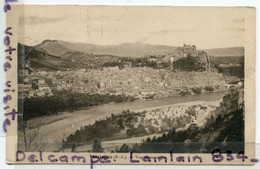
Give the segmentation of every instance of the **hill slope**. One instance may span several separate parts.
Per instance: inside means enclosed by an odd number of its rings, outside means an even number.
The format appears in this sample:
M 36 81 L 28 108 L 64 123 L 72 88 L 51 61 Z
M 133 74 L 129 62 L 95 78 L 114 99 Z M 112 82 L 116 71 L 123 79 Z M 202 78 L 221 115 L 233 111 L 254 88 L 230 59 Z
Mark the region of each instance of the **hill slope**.
M 183 53 L 177 50 L 180 49 L 174 46 L 158 45 L 145 44 L 140 42 L 134 43 L 125 43 L 117 45 L 109 45 L 105 46 L 83 43 L 73 43 L 57 40 L 45 40 L 40 44 L 32 47 L 20 44 L 18 44 L 19 51 L 19 56 L 23 58 L 22 54 L 26 57 L 27 61 L 26 63 L 31 63 L 31 66 L 37 69 L 44 68 L 58 70 L 56 69 L 79 68 L 97 68 L 109 62 L 116 63 L 120 60 L 124 61 L 126 57 L 133 59 L 147 58 L 153 56 L 158 56 L 163 57 L 162 62 L 169 62 L 170 56 L 174 55 L 176 61 L 177 60 L 184 57 L 178 57 L 177 53 Z M 214 49 L 209 49 L 204 52 L 206 56 L 215 56 L 217 61 L 222 63 L 223 56 L 233 57 L 234 56 L 243 56 L 244 51 L 244 47 L 236 47 L 232 48 Z M 207 62 L 205 60 L 206 57 L 198 57 L 200 65 Z M 191 53 L 192 56 L 203 56 L 201 55 L 195 54 Z M 221 56 L 221 60 L 217 58 Z
M 102 54 L 111 55 L 129 57 L 140 57 L 152 55 L 166 55 L 173 52 L 177 47 L 173 46 L 161 45 L 157 45 L 147 44 L 139 42 L 133 43 L 124 43 L 117 45 L 100 45 L 85 43 L 75 43 L 58 40 L 45 40 L 40 44 L 35 46 L 36 49 L 43 52 L 47 52 L 48 54 L 56 56 L 60 56 L 70 51 L 77 51 L 91 54 L 104 55 Z M 204 51 L 210 56 L 244 56 L 244 47 L 231 47 L 229 48 L 206 49 L 202 51 Z
M 60 56 L 60 58 L 74 63 L 74 64 L 79 66 L 81 65 L 86 68 L 98 68 L 102 66 L 104 64 L 110 62 L 115 62 L 119 61 L 118 57 L 111 55 L 95 55 L 91 53 L 92 54 L 77 51 L 73 52 L 70 51 Z
M 72 50 L 68 48 L 67 48 L 61 44 L 60 43 L 59 41 L 55 40 L 46 40 L 41 43 L 41 44 L 34 46 L 35 49 L 42 52 L 43 52 L 50 54 L 48 55 L 59 56 L 66 53 L 67 52 L 72 51 L 74 50 Z
M 91 44 L 83 43 L 71 43 L 63 41 L 58 41 L 61 45 L 71 50 L 74 50 L 89 53 L 100 55 L 107 54 L 107 55 L 111 55 L 129 57 L 142 57 L 148 55 L 158 55 L 167 54 L 175 50 L 177 48 L 176 47 L 161 45 L 155 45 L 140 43 L 141 42 L 133 43 L 125 43 L 117 45 L 107 45 L 107 46 Z
M 213 149 L 229 150 L 233 152 L 239 152 L 244 150 L 244 90 L 241 88 L 234 88 L 229 91 L 223 98 L 222 102 L 220 104 L 213 113 L 211 117 L 206 122 L 203 128 L 198 127 L 196 124 L 191 124 L 188 129 L 184 131 L 180 131 L 176 132 L 175 128 L 172 128 L 167 134 L 163 134 L 161 137 L 155 138 L 152 140 L 149 138 L 144 142 L 140 145 L 135 145 L 132 151 L 134 152 L 151 153 L 149 152 L 158 153 L 165 153 L 171 151 L 175 153 L 210 153 Z
M 157 45 L 145 44 L 140 42 L 134 43 L 124 43 L 117 45 L 98 45 L 86 43 L 73 43 L 64 41 L 56 40 L 45 40 L 40 44 L 35 46 L 36 49 L 43 52 L 47 52 L 48 54 L 56 56 L 60 56 L 68 52 L 74 52 L 76 51 L 81 52 L 98 55 L 111 55 L 129 57 L 141 57 L 149 55 L 161 55 L 170 53 L 176 49 L 176 47 L 163 45 Z
M 206 53 L 210 56 L 244 56 L 244 47 L 233 47 L 229 48 L 224 48 L 210 49 L 206 49 L 203 51 L 208 52 Z
M 77 68 L 75 69 L 84 68 L 97 68 L 101 67 L 104 63 L 111 62 L 116 62 L 119 60 L 116 56 L 108 55 L 97 55 L 76 51 L 68 49 L 64 47 L 56 42 L 44 42 L 43 48 L 40 44 L 34 47 L 24 45 L 19 43 L 18 47 L 19 69 L 24 69 L 24 67 L 35 70 L 41 69 L 50 70 L 57 70 L 70 69 Z M 54 43 L 53 46 L 47 43 Z M 54 50 L 56 46 L 58 50 Z M 60 54 L 60 56 L 56 56 Z
M 42 50 L 37 50 L 37 48 L 36 47 L 32 47 L 21 44 L 18 44 L 18 54 L 19 64 L 19 69 L 24 69 L 24 67 L 26 67 L 35 70 L 39 69 L 56 70 L 62 69 L 71 68 L 75 67 L 75 64 L 66 60 L 64 60 L 59 57 L 48 54 L 46 51 Z

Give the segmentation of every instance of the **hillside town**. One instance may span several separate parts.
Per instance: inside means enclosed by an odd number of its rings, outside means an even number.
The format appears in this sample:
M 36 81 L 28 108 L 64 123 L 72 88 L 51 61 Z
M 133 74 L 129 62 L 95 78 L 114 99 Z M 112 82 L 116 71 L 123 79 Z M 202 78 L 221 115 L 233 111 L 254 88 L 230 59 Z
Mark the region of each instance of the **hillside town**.
M 171 65 L 167 68 L 161 68 L 161 69 L 145 66 L 133 67 L 131 62 L 125 61 L 121 63 L 121 67 L 114 65 L 101 67 L 97 69 L 87 69 L 81 68 L 77 69 L 57 70 L 59 71 L 41 69 L 34 71 L 30 71 L 25 69 L 19 71 L 19 76 L 21 80 L 19 84 L 19 97 L 36 97 L 51 96 L 57 91 L 69 91 L 75 93 L 81 93 L 91 95 L 97 94 L 104 95 L 108 94 L 113 95 L 120 95 L 131 96 L 138 99 L 157 98 L 167 97 L 180 95 L 199 94 L 204 92 L 221 91 L 226 90 L 226 83 L 222 75 L 215 70 L 210 68 L 210 63 L 209 58 L 205 52 L 196 50 L 196 46 L 183 44 L 183 47 L 179 47 L 172 53 L 167 56 L 159 57 L 154 56 L 147 59 L 151 63 L 158 63 L 165 62 Z M 182 58 L 188 60 L 194 58 L 198 58 L 194 61 L 204 68 L 203 71 L 175 71 L 174 67 L 174 63 Z
M 28 71 L 24 70 L 19 72 L 23 72 L 24 80 L 24 84 L 19 84 L 20 97 L 33 97 L 52 96 L 54 91 L 71 91 L 75 93 L 96 94 L 104 95 L 108 94 L 115 95 L 120 95 L 133 96 L 136 98 L 142 99 L 154 97 L 167 97 L 177 95 L 185 90 L 187 92 L 192 92 L 192 88 L 198 88 L 202 90 L 206 87 L 211 87 L 220 91 L 225 89 L 225 82 L 221 74 L 209 71 L 201 72 L 173 72 L 169 70 L 161 69 L 155 69 L 147 67 L 136 67 L 134 68 L 128 67 L 121 70 L 117 67 L 107 67 L 102 70 L 91 69 L 89 70 L 82 69 L 75 71 L 41 71 L 33 72 L 29 75 Z

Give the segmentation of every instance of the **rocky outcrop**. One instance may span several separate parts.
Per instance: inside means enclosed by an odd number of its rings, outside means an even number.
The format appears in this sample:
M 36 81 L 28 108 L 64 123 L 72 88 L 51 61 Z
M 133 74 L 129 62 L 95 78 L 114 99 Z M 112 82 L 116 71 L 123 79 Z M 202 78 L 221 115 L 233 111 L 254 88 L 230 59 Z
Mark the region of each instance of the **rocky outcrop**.
M 194 45 L 184 45 L 185 46 L 177 48 L 171 55 L 173 55 L 171 57 L 173 61 L 173 67 L 175 70 L 188 71 L 202 71 L 209 70 L 211 69 L 211 65 L 209 57 L 206 52 L 200 50 L 196 50 L 196 46 Z
M 231 89 L 228 94 L 224 96 L 223 100 L 220 105 L 215 111 L 216 120 L 212 123 L 206 124 L 204 131 L 195 138 L 196 141 L 203 143 L 199 151 L 202 152 L 209 152 L 217 148 L 223 150 L 223 151 L 228 150 L 232 150 L 232 152 L 238 152 L 244 150 L 244 89 Z

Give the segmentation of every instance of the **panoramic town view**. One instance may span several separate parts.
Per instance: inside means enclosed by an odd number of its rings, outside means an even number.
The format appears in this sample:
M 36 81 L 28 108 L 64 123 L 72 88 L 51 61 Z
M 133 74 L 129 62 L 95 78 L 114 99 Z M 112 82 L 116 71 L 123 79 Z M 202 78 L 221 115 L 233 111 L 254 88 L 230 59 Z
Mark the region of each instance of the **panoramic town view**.
M 117 27 L 118 31 L 114 31 L 110 26 L 106 26 L 110 34 L 106 35 L 105 22 L 101 30 L 101 42 L 107 36 L 111 44 L 90 41 L 74 42 L 57 33 L 54 37 L 42 28 L 41 36 L 31 33 L 22 32 L 29 40 L 21 40 L 18 44 L 18 88 L 19 92 L 18 147 L 20 151 L 70 152 L 145 153 L 166 153 L 170 151 L 174 153 L 209 153 L 215 148 L 222 148 L 238 152 L 244 149 L 244 47 L 239 42 L 244 38 L 229 40 L 227 32 L 224 36 L 229 43 L 225 44 L 218 38 L 211 40 L 218 42 L 214 47 L 197 33 L 191 34 L 199 40 L 182 38 L 187 31 L 164 31 L 169 28 L 165 25 L 162 31 L 160 26 L 163 22 L 154 23 L 155 28 L 145 27 L 137 29 L 130 29 L 134 36 L 139 37 L 138 30 L 155 29 L 158 37 L 167 35 L 167 39 L 172 45 L 163 40 L 158 40 L 156 44 L 148 40 L 154 38 L 152 34 L 144 39 L 126 42 L 120 37 L 116 38 L 121 43 L 111 40 L 111 34 L 117 35 L 124 35 L 120 29 L 124 29 L 120 21 L 120 16 L 118 13 Z M 235 27 L 232 36 L 237 32 L 240 38 L 244 18 L 230 18 L 226 22 Z M 33 28 L 40 28 L 37 19 L 28 14 L 27 18 L 22 18 L 20 24 L 30 23 Z M 96 38 L 94 34 L 88 34 L 91 29 L 91 19 L 87 18 L 86 39 Z M 139 16 L 131 15 L 120 11 L 130 22 L 137 27 L 138 23 L 134 23 Z M 53 25 L 63 22 L 67 23 L 70 19 L 61 19 L 49 22 Z M 174 32 L 175 36 L 180 35 L 178 42 L 169 36 Z M 226 24 L 221 28 L 215 29 L 215 34 L 225 28 Z M 212 32 L 205 31 L 205 36 L 212 36 Z M 186 20 L 191 16 L 183 15 L 181 20 Z M 171 19 L 166 17 L 167 13 L 162 13 L 166 21 Z M 93 25 L 96 18 L 92 16 Z M 200 21 L 192 23 L 196 26 Z M 145 26 L 147 21 L 142 18 Z M 204 26 L 211 28 L 211 24 Z M 49 21 L 42 19 L 37 18 L 41 21 Z M 224 18 L 218 17 L 218 21 Z M 34 38 L 34 43 L 30 40 Z M 211 11 L 216 13 L 220 11 Z

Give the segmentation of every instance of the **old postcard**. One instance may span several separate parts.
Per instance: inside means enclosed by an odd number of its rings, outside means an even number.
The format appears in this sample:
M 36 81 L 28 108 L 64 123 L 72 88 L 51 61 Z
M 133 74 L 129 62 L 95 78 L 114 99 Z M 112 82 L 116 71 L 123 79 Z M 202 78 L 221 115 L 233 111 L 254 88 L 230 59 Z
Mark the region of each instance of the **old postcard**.
M 7 133 L 7 162 L 14 164 L 24 163 L 38 164 L 96 164 L 224 164 L 251 165 L 258 161 L 255 157 L 255 9 L 250 7 L 196 7 L 140 6 L 97 6 L 75 5 L 14 5 L 7 11 L 6 46 L 6 59 L 5 68 L 7 73 L 6 92 L 6 119 L 3 126 Z

